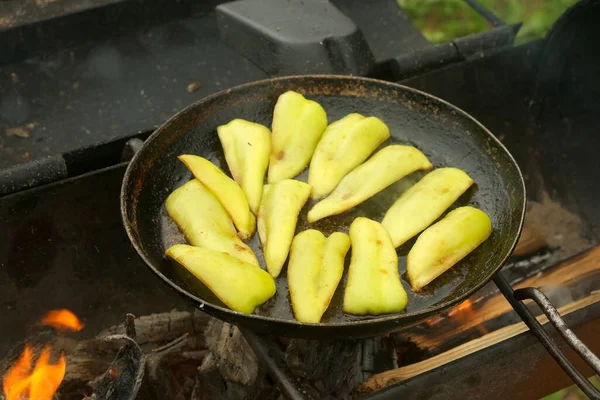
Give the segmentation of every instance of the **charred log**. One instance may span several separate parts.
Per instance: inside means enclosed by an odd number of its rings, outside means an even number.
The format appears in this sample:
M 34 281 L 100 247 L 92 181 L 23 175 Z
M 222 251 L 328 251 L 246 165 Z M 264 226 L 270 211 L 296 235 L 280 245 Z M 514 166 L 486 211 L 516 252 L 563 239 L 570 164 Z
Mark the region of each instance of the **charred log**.
M 279 397 L 279 393 L 260 365 L 253 351 L 237 327 L 219 320 L 211 320 L 205 332 L 205 340 L 210 353 L 207 355 L 199 369 L 196 384 L 192 396 L 193 400 L 231 399 L 250 398 L 260 400 L 274 400 Z
M 35 359 L 45 346 L 50 346 L 57 355 L 63 351 L 67 359 L 66 373 L 57 395 L 61 400 L 102 399 L 171 399 L 186 400 L 190 398 L 198 368 L 209 351 L 205 347 L 204 330 L 210 317 L 200 311 L 192 312 L 173 311 L 169 313 L 155 314 L 138 318 L 128 313 L 124 324 L 108 328 L 91 339 L 78 341 L 68 337 L 58 335 L 54 329 L 47 327 L 35 327 L 23 342 L 16 345 L 0 363 L 0 374 L 3 375 L 22 353 L 26 343 L 32 349 Z
M 197 310 L 193 312 L 181 311 L 174 310 L 168 313 L 152 314 L 147 316 L 143 316 L 135 319 L 135 335 L 136 341 L 143 350 L 148 343 L 150 350 L 160 344 L 167 343 L 182 336 L 186 332 L 197 339 L 202 341 L 204 329 L 211 318 L 207 314 Z M 116 334 L 126 334 L 126 328 L 122 325 L 118 325 L 109 328 L 99 333 L 96 337 L 100 338 Z M 202 348 L 205 347 L 203 343 L 199 343 L 195 346 Z
M 135 400 L 143 380 L 146 366 L 146 357 L 133 338 L 126 335 L 113 335 L 108 337 L 104 340 L 111 341 L 119 341 L 124 340 L 126 343 L 119 351 L 108 369 L 95 384 L 95 390 L 88 400 Z

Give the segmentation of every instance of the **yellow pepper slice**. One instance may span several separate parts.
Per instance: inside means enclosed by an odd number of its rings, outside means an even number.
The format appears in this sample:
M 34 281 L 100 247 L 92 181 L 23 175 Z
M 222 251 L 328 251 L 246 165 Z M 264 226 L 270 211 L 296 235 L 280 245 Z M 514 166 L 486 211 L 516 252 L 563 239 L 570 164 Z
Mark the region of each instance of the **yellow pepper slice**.
M 314 101 L 307 99 L 302 95 L 291 90 L 280 95 L 275 106 L 272 124 L 272 144 L 268 175 L 268 183 L 276 183 L 285 179 L 290 179 L 295 177 L 303 171 L 308 165 L 316 147 L 327 126 L 327 116 L 323 107 Z
M 348 273 L 348 279 L 344 295 L 343 309 L 346 313 L 360 315 L 370 314 L 375 315 L 403 311 L 407 304 L 408 298 L 401 282 L 398 267 L 398 258 L 387 230 L 378 222 L 362 217 L 358 217 L 352 223 L 350 229 L 350 236 L 352 248 L 351 262 Z
M 310 185 L 300 181 L 288 179 L 264 186 L 263 197 L 259 211 L 257 227 L 264 254 L 267 270 L 274 278 L 278 277 L 287 258 L 294 236 L 299 213 L 309 197 L 311 189 Z
M 295 236 L 291 247 L 287 273 L 288 284 L 292 306 L 295 317 L 299 322 L 318 323 L 327 309 L 343 274 L 345 257 L 350 247 L 350 238 L 345 233 L 335 232 L 327 238 L 319 231 L 311 229 L 302 232 Z
M 429 173 L 400 196 L 388 210 L 381 223 L 389 232 L 394 246 L 398 247 L 425 229 L 443 214 L 474 182 L 463 170 L 455 168 L 439 168 Z
M 425 155 L 413 146 L 395 145 L 390 145 L 377 152 L 368 160 L 346 175 L 330 195 L 316 204 L 308 213 L 308 221 L 312 223 L 329 216 L 342 213 L 363 202 L 405 176 L 418 170 L 427 170 L 433 167 Z
M 246 196 L 251 211 L 256 215 L 260 204 L 265 175 L 268 167 L 271 148 L 271 133 L 268 128 L 260 124 L 241 119 L 234 119 L 227 124 L 219 126 L 217 130 L 227 163 L 234 180 L 240 185 Z
M 222 252 L 180 244 L 172 246 L 165 253 L 184 267 L 201 281 L 226 305 L 234 311 L 250 314 L 258 307 L 276 294 L 276 286 L 272 277 L 265 271 L 255 264 L 251 264 Z
M 407 256 L 407 275 L 413 290 L 418 291 L 438 277 L 474 250 L 489 237 L 492 231 L 492 224 L 486 213 L 476 208 L 470 206 L 458 207 L 449 213 L 441 220 L 421 233 Z
M 245 194 L 237 182 L 230 178 L 216 166 L 209 161 L 201 157 L 193 155 L 180 155 L 179 158 L 188 168 L 197 180 L 210 190 L 220 202 L 229 214 L 239 232 L 239 236 L 243 239 L 248 239 L 254 234 L 256 227 L 256 219 L 250 210 Z
M 165 203 L 165 207 L 168 214 L 185 236 L 189 244 L 200 247 L 225 253 L 251 264 L 259 265 L 257 258 L 251 249 L 239 238 L 228 213 L 212 192 L 196 179 L 192 179 L 172 192 L 168 197 Z
M 316 199 L 324 197 L 331 193 L 346 174 L 365 161 L 374 150 L 390 136 L 389 128 L 383 121 L 375 117 L 365 117 L 357 113 L 352 113 L 339 120 L 334 122 L 328 126 L 317 146 L 312 158 L 309 169 L 308 183 L 313 187 L 311 198 Z

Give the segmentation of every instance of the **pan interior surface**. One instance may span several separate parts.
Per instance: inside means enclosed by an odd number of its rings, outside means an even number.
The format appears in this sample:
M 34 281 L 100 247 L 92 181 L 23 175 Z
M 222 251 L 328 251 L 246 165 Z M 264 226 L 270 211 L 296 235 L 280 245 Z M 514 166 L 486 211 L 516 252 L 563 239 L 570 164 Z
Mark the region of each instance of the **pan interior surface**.
M 392 143 L 412 145 L 421 150 L 436 167 L 457 167 L 468 173 L 476 182 L 447 212 L 459 206 L 472 205 L 486 212 L 492 221 L 493 233 L 486 242 L 418 294 L 414 293 L 406 280 L 406 256 L 415 238 L 398 249 L 400 274 L 409 299 L 406 310 L 402 313 L 377 316 L 352 316 L 342 312 L 342 302 L 351 251 L 347 254 L 345 274 L 321 323 L 327 325 L 379 318 L 395 318 L 400 320 L 444 308 L 461 300 L 491 279 L 512 252 L 522 225 L 525 195 L 521 174 L 510 154 L 485 128 L 460 110 L 431 96 L 399 85 L 378 81 L 346 77 L 318 76 L 302 76 L 257 82 L 214 95 L 190 106 L 168 121 L 151 136 L 129 166 L 123 187 L 123 213 L 128 232 L 137 250 L 151 268 L 191 299 L 210 308 L 225 307 L 207 288 L 182 267 L 164 255 L 165 248 L 177 243 L 185 243 L 185 239 L 164 211 L 164 201 L 174 189 L 191 179 L 191 174 L 176 157 L 181 154 L 195 154 L 208 159 L 229 174 L 216 130 L 218 126 L 239 118 L 263 124 L 270 129 L 274 106 L 279 95 L 288 90 L 294 90 L 320 103 L 326 111 L 329 123 L 355 112 L 380 118 L 390 127 L 391 137 L 381 147 Z M 306 223 L 306 213 L 315 202 L 310 199 L 299 217 L 297 233 L 310 228 L 318 229 L 327 235 L 337 230 L 347 232 L 353 218 L 364 216 L 380 222 L 387 210 L 400 194 L 425 174 L 418 171 L 406 177 L 350 211 L 311 224 Z M 285 266 L 277 282 L 277 294 L 248 318 L 262 316 L 282 322 L 294 320 L 288 292 Z M 264 268 L 260 243 L 256 234 L 249 242 Z M 306 181 L 307 170 L 297 179 Z M 233 313 L 227 309 L 220 312 Z

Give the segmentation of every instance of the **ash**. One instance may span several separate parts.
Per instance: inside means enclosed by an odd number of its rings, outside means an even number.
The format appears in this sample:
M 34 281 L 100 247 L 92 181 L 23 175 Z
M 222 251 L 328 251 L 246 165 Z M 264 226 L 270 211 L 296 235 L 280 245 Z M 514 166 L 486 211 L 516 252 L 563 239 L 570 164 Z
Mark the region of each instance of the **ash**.
M 543 191 L 540 197 L 540 201 L 528 201 L 525 223 L 525 227 L 534 227 L 544 238 L 549 247 L 557 250 L 554 256 L 562 258 L 573 255 L 591 246 L 592 242 L 585 237 L 584 225 L 578 215 L 565 208 L 559 203 L 552 200 L 547 191 Z

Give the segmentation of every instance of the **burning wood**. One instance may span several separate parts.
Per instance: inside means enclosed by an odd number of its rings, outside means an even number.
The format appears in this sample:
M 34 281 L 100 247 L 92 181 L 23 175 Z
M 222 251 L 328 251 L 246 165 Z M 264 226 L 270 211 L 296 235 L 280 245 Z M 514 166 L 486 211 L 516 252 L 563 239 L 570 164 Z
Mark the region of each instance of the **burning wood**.
M 381 373 L 374 376 L 359 385 L 355 389 L 355 393 L 368 393 L 382 389 L 388 386 L 411 378 L 449 363 L 460 358 L 501 342 L 528 330 L 524 322 L 520 322 L 516 324 L 506 326 L 488 335 L 482 336 L 476 339 L 454 348 L 446 352 L 417 363 Z M 564 307 L 559 308 L 559 313 L 563 316 L 600 301 L 600 292 L 593 292 L 590 296 L 572 303 Z M 536 317 L 540 323 L 544 324 L 548 323 L 548 319 L 544 314 Z
M 204 330 L 209 317 L 199 311 L 195 313 L 175 311 L 168 313 L 145 316 L 134 321 L 133 315 L 128 314 L 125 325 L 108 328 L 92 339 L 77 342 L 58 335 L 58 331 L 82 329 L 83 325 L 74 314 L 67 310 L 53 310 L 44 316 L 35 329 L 23 346 L 4 362 L 9 365 L 0 370 L 4 372 L 4 387 L 0 396 L 0 400 L 46 400 L 116 399 L 135 399 L 138 391 L 143 399 L 161 399 L 174 398 L 184 390 L 185 379 L 192 380 L 192 385 L 187 384 L 187 399 L 191 392 L 196 369 L 206 354 L 204 347 Z M 53 383 L 47 393 L 38 391 L 40 386 L 49 387 L 49 380 Z
M 50 363 L 50 358 L 52 350 L 49 346 L 45 346 L 34 366 L 33 363 L 33 348 L 27 344 L 21 356 L 5 375 L 3 381 L 3 388 L 7 400 L 19 400 L 27 397 L 28 398 L 39 400 L 48 400 L 52 399 L 64 377 L 66 366 L 66 360 L 63 354 L 60 355 L 57 363 Z
M 442 316 L 431 318 L 426 323 L 391 334 L 402 365 L 424 362 L 483 336 L 489 337 L 497 331 L 520 321 L 511 306 L 501 294 L 487 298 L 482 298 L 478 301 L 468 300 Z M 598 263 L 600 259 L 600 247 L 596 247 L 578 256 L 571 258 L 556 266 L 544 274 L 536 275 L 517 284 L 514 288 L 529 287 L 539 287 L 548 295 L 556 306 L 563 308 L 591 298 L 596 287 L 599 277 Z M 402 354 L 407 346 L 417 347 L 420 351 L 412 351 L 409 358 Z M 537 314 L 537 307 L 533 306 L 532 310 Z M 551 290 L 558 287 L 563 290 Z
M 26 343 L 23 352 L 16 362 L 8 368 L 3 377 L 3 389 L 6 400 L 20 400 L 24 399 L 49 400 L 53 398 L 65 375 L 66 367 L 66 359 L 64 354 L 61 350 L 57 362 L 50 362 L 53 351 L 52 345 L 44 345 L 34 364 L 36 349 L 33 345 Z M 43 326 L 49 326 L 61 330 L 81 330 L 84 326 L 75 315 L 68 310 L 54 310 L 45 315 L 39 324 Z
M 38 323 L 46 330 L 36 332 L 10 359 L 8 368 L 2 368 L 4 400 L 40 399 L 44 400 L 157 399 L 199 400 L 221 398 L 235 398 L 274 399 L 280 396 L 279 391 L 268 377 L 241 333 L 235 326 L 214 319 L 199 311 L 193 313 L 177 311 L 134 318 L 129 314 L 125 324 L 105 329 L 94 338 L 77 342 L 57 334 L 62 331 L 82 330 L 83 324 L 69 310 L 53 310 Z M 337 342 L 275 339 L 296 382 L 308 398 L 348 398 L 354 386 L 369 390 L 375 381 L 381 389 L 381 371 L 390 371 L 389 380 L 382 381 L 386 385 L 398 379 L 403 379 L 452 359 L 463 350 L 445 351 L 471 339 L 482 338 L 468 347 L 469 351 L 487 346 L 493 338 L 504 338 L 494 323 L 513 309 L 499 296 L 477 300 L 471 298 L 440 317 L 432 318 L 425 324 L 383 337 L 391 343 L 389 351 L 390 359 L 381 366 L 382 353 L 374 349 L 373 340 Z M 595 274 L 599 252 L 598 248 L 571 259 L 542 275 L 526 280 L 519 285 L 548 287 L 552 285 L 573 285 Z M 537 244 L 525 253 L 539 250 Z M 395 370 L 398 366 L 397 359 L 404 368 Z M 426 363 L 418 363 L 424 359 L 432 360 Z M 506 333 L 512 335 L 517 331 L 511 330 Z M 414 369 L 406 365 L 414 363 Z
M 463 324 L 468 322 L 475 325 L 481 335 L 486 335 L 487 330 L 483 324 L 484 321 L 480 318 L 474 310 L 473 304 L 473 300 L 468 299 L 450 310 L 446 315 L 446 317 L 454 321 L 458 324 Z M 424 323 L 430 327 L 442 322 L 445 318 L 441 316 L 434 316 Z
M 127 342 L 120 350 L 109 368 L 100 378 L 95 385 L 96 387 L 89 400 L 135 400 L 143 380 L 146 364 L 146 357 L 133 338 L 126 335 L 114 335 L 104 339 L 108 341 L 116 341 L 123 340 Z

